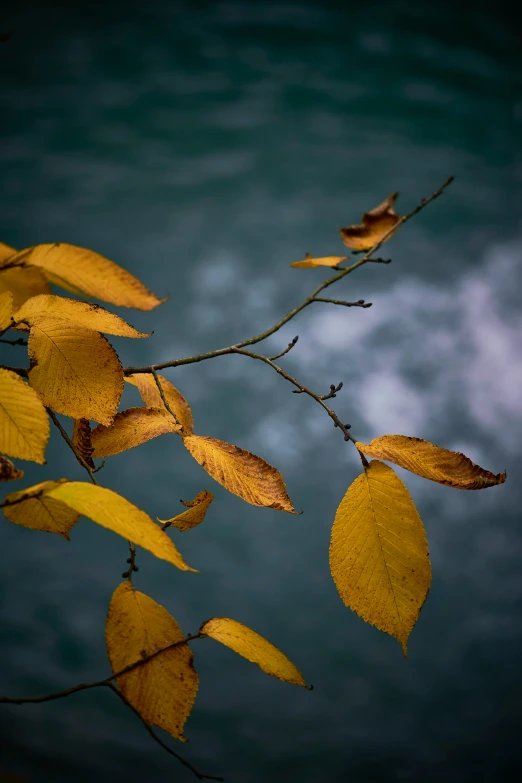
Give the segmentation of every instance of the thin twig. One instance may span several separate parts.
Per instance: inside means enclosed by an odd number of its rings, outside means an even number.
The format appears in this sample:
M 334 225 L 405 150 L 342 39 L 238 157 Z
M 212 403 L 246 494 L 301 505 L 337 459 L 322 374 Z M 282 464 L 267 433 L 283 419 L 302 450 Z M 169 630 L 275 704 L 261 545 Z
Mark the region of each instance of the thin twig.
M 160 395 L 163 402 L 167 411 L 171 414 L 174 419 L 176 423 L 180 428 L 180 432 L 183 433 L 184 429 L 181 423 L 172 409 L 167 399 L 161 384 L 158 374 L 155 369 L 150 369 L 153 376 Z
M 207 779 L 219 781 L 223 781 L 224 777 L 210 775 L 202 773 L 180 755 L 168 746 L 155 732 L 152 727 L 140 714 L 137 709 L 133 706 L 119 689 L 111 683 L 107 683 L 106 687 L 110 688 L 122 701 L 140 720 L 151 737 L 168 753 L 176 758 L 179 762 L 192 771 L 192 772 L 199 780 Z
M 67 433 L 62 426 L 53 410 L 47 406 L 46 410 L 51 419 L 70 448 L 73 452 L 78 462 L 82 465 L 89 475 L 93 484 L 97 485 L 98 483 L 94 475 L 94 470 L 87 462 L 82 455 L 77 449 Z
M 11 344 L 9 345 L 15 346 L 19 345 L 22 346 L 26 346 L 28 345 L 27 341 L 22 338 L 19 338 L 15 340 L 11 340 L 2 338 L 0 338 L 0 343 Z
M 367 303 L 362 299 L 355 302 L 349 302 L 342 300 L 333 299 L 327 298 L 316 297 L 311 301 L 330 303 L 337 305 L 342 305 L 348 307 L 355 307 L 368 308 L 372 306 L 372 303 Z
M 273 361 L 279 358 L 280 358 L 289 352 L 296 344 L 299 338 L 300 337 L 296 336 L 293 339 L 284 350 L 275 356 L 269 358 Z
M 48 407 L 46 409 L 50 417 L 78 461 L 87 472 L 93 484 L 99 486 L 98 482 L 95 476 L 96 468 L 92 468 L 76 447 L 67 433 L 62 426 L 53 410 Z M 139 569 L 135 566 L 136 550 L 134 544 L 128 539 L 128 543 L 130 554 L 130 559 L 131 565 L 129 572 L 125 572 L 123 576 L 131 581 L 132 572 Z
M 66 697 L 78 692 L 89 689 L 104 686 L 121 676 L 133 670 L 142 666 L 157 656 L 173 648 L 187 644 L 189 642 L 199 638 L 203 638 L 204 634 L 199 633 L 194 635 L 189 635 L 183 639 L 164 646 L 128 665 L 106 678 L 88 683 L 80 684 L 65 690 L 37 697 L 26 697 L 20 698 L 4 697 L 0 697 L 0 703 L 13 704 L 19 705 L 30 703 L 41 703 Z

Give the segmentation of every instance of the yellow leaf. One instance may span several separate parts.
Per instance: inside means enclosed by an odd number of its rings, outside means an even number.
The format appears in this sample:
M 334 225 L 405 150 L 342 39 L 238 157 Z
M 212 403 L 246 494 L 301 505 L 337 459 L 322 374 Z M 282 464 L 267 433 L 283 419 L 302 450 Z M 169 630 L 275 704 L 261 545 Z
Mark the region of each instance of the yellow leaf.
M 286 491 L 286 486 L 280 473 L 261 458 L 236 446 L 217 439 L 204 436 L 191 435 L 183 438 L 184 444 L 196 461 L 205 469 L 207 473 L 230 492 L 235 494 L 254 506 L 262 506 L 292 513 L 296 513 L 291 500 Z
M 41 318 L 31 329 L 28 348 L 31 365 L 29 376 L 30 384 L 38 393 L 44 405 L 73 418 L 88 418 L 107 425 L 111 423 L 116 412 L 123 389 L 123 371 L 115 350 L 101 334 L 79 327 L 71 327 L 59 319 L 45 319 Z
M 44 455 L 50 432 L 48 416 L 36 392 L 18 375 L 10 370 L 0 369 L 0 450 L 9 456 L 33 461 L 41 464 L 45 463 Z
M 50 243 L 39 245 L 20 251 L 12 261 L 42 268 L 52 282 L 74 292 L 80 291 L 84 294 L 116 305 L 144 310 L 152 310 L 163 302 L 151 292 L 134 276 L 113 262 L 91 250 L 64 243 Z
M 118 336 L 137 338 L 147 337 L 151 334 L 139 332 L 118 316 L 111 313 L 101 306 L 54 295 L 40 295 L 27 300 L 14 316 L 16 322 L 25 321 L 31 327 L 42 318 L 56 318 L 61 320 L 69 326 L 78 326 L 98 332 L 102 332 Z
M 82 419 L 75 419 L 73 426 L 72 442 L 77 452 L 90 467 L 94 468 L 95 466 L 92 458 L 93 448 L 91 440 L 91 431 L 90 424 L 88 419 L 80 418 Z
M 369 466 L 350 486 L 337 510 L 332 530 L 330 549 L 330 568 L 335 583 L 343 602 L 368 622 L 399 640 L 406 656 L 408 637 L 417 619 L 428 592 L 431 580 L 431 570 L 424 527 L 406 487 L 390 467 L 378 461 L 372 461 Z
M 171 409 L 180 423 L 185 434 L 192 434 L 194 426 L 191 409 L 183 395 L 166 379 L 162 376 L 158 375 L 159 380 L 166 399 Z M 132 385 L 136 386 L 146 406 L 156 408 L 165 408 L 154 377 L 151 373 L 138 373 L 125 377 L 125 380 Z
M 337 256 L 319 257 L 317 258 L 313 257 L 307 252 L 304 260 L 296 261 L 291 263 L 290 266 L 296 268 L 314 268 L 323 266 L 326 267 L 335 267 L 343 261 L 347 260 L 348 256 Z
M 47 493 L 53 489 L 62 485 L 66 480 L 50 481 L 43 482 L 21 491 L 11 493 L 5 498 L 4 503 L 13 503 L 3 508 L 4 516 L 14 523 L 35 530 L 39 530 L 58 534 L 69 540 L 69 531 L 80 517 L 79 513 L 73 510 L 64 503 L 51 497 Z
M 227 618 L 214 618 L 204 623 L 200 628 L 200 632 L 223 644 L 248 660 L 256 664 L 266 673 L 283 681 L 307 687 L 300 672 L 290 660 L 279 650 L 264 638 L 248 627 L 235 620 Z
M 12 323 L 13 301 L 13 296 L 10 291 L 6 291 L 0 294 L 0 332 L 2 332 L 9 328 Z
M 184 505 L 188 507 L 188 510 L 168 520 L 164 520 L 158 519 L 158 522 L 162 523 L 163 529 L 172 526 L 183 532 L 188 530 L 200 524 L 203 520 L 214 497 L 210 491 L 204 490 L 196 495 L 193 501 L 181 501 Z
M 179 433 L 179 427 L 171 415 L 164 409 L 136 407 L 125 410 L 116 415 L 112 424 L 108 427 L 100 425 L 94 429 L 91 435 L 92 444 L 94 448 L 93 454 L 94 458 L 102 458 L 120 453 L 140 445 L 154 438 L 167 433 Z
M 394 204 L 399 194 L 396 192 L 390 195 L 377 207 L 363 215 L 361 224 L 339 229 L 345 246 L 361 251 L 368 250 L 380 241 L 394 226 L 398 226 L 401 218 L 394 210 Z M 389 240 L 394 232 L 388 238 Z
M 118 686 L 125 697 L 145 721 L 163 729 L 184 743 L 183 726 L 193 707 L 198 687 L 198 677 L 193 665 L 193 654 L 188 644 L 181 644 L 159 654 L 144 664 L 117 678 Z M 135 590 L 127 580 L 115 590 L 110 603 L 106 626 L 106 639 L 108 656 L 114 673 L 170 644 L 184 639 L 183 633 L 175 620 L 166 609 L 144 594 Z
M 442 448 L 422 439 L 399 435 L 387 435 L 373 439 L 369 445 L 357 442 L 356 447 L 362 452 L 370 456 L 390 461 L 424 478 L 459 489 L 474 490 L 485 488 L 504 483 L 506 479 L 506 473 L 495 474 L 483 469 L 461 453 Z
M 6 482 L 21 479 L 24 475 L 24 471 L 18 468 L 14 465 L 12 461 L 5 457 L 0 455 L 0 482 Z
M 182 570 L 195 571 L 184 562 L 180 553 L 167 535 L 146 513 L 112 490 L 84 482 L 68 482 L 51 490 L 48 494 L 91 520 L 140 546 L 159 558 L 167 561 Z
M 2 268 L 7 261 L 12 256 L 16 254 L 16 249 L 0 241 L 0 268 Z
M 13 294 L 13 310 L 15 311 L 19 309 L 27 299 L 42 294 L 49 294 L 50 290 L 49 286 L 41 270 L 36 268 L 31 268 L 16 267 L 0 270 L 0 292 L 9 291 Z

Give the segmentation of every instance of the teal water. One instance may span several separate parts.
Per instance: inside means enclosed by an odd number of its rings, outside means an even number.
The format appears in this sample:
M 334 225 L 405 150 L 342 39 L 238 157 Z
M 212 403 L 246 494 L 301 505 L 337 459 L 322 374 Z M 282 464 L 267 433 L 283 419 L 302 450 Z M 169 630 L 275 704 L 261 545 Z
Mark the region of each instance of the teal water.
M 198 574 L 184 574 L 140 551 L 136 586 L 167 607 L 187 633 L 211 616 L 231 616 L 265 635 L 294 661 L 315 688 L 312 693 L 278 682 L 208 639 L 194 648 L 201 689 L 186 728 L 189 745 L 172 745 L 201 769 L 239 783 L 289 780 L 310 783 L 516 781 L 522 776 L 519 748 L 522 581 L 520 570 L 521 317 L 522 55 L 515 19 L 503 3 L 439 3 L 189 3 L 19 5 L 0 20 L 12 39 L 0 45 L 1 165 L 0 239 L 17 247 L 64 240 L 98 250 L 129 269 L 169 302 L 151 314 L 118 311 L 138 328 L 156 331 L 149 341 L 113 340 L 124 364 L 156 362 L 224 346 L 266 329 L 305 297 L 324 275 L 288 268 L 293 259 L 344 251 L 336 232 L 395 190 L 402 192 L 397 208 L 407 211 L 452 174 L 457 178 L 446 194 L 402 230 L 385 249 L 393 264 L 367 266 L 342 283 L 333 295 L 374 302 L 368 311 L 319 305 L 304 312 L 270 341 L 267 353 L 277 353 L 297 333 L 299 345 L 280 363 L 318 391 L 344 380 L 334 406 L 361 440 L 392 432 L 414 435 L 460 450 L 492 472 L 509 471 L 505 486 L 469 494 L 403 475 L 428 530 L 434 582 L 404 659 L 398 643 L 371 628 L 342 605 L 328 572 L 329 533 L 336 507 L 359 469 L 352 450 L 312 401 L 296 394 L 268 368 L 242 357 L 225 357 L 167 373 L 192 404 L 198 433 L 225 439 L 259 454 L 281 470 L 301 517 L 250 507 L 212 483 L 175 438 L 164 437 L 108 461 L 99 480 L 159 518 L 179 512 L 179 500 L 211 488 L 216 499 L 203 526 L 174 540 Z M 3 522 L 0 556 L 1 617 L 0 692 L 36 696 L 108 674 L 103 631 L 108 603 L 125 566 L 126 542 L 82 519 L 68 543 Z M 192 776 L 152 742 L 136 719 L 108 694 L 92 691 L 40 706 L 2 708 L 0 771 L 18 773 L 30 782 L 192 780 Z M 85 478 L 53 432 L 47 467 L 25 466 L 24 487 L 51 477 Z M 23 363 L 21 349 L 2 346 L 1 362 Z M 138 404 L 129 389 L 124 402 Z

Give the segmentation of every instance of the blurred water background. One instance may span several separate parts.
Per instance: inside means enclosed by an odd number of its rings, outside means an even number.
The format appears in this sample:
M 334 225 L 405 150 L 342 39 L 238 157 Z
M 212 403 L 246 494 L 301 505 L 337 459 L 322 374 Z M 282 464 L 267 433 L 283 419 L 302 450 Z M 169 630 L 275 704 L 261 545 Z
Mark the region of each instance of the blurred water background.
M 226 357 L 165 372 L 191 402 L 198 433 L 225 439 L 264 457 L 281 470 L 301 517 L 249 506 L 214 483 L 184 450 L 179 439 L 167 436 L 108 460 L 99 480 L 157 517 L 179 513 L 179 500 L 211 488 L 216 498 L 202 527 L 174 538 L 187 560 L 202 572 L 188 575 L 140 551 L 135 585 L 168 608 L 187 633 L 211 616 L 231 616 L 253 627 L 283 650 L 316 688 L 311 692 L 281 683 L 211 640 L 193 646 L 202 684 L 186 729 L 189 745 L 172 744 L 201 769 L 236 783 L 410 781 L 423 783 L 520 780 L 522 553 L 520 467 L 522 360 L 521 350 L 522 52 L 514 14 L 501 2 L 172 2 L 19 4 L 1 13 L 1 32 L 11 31 L 11 40 L 0 45 L 0 239 L 16 247 L 61 240 L 96 249 L 133 272 L 168 302 L 152 314 L 117 311 L 140 329 L 156 331 L 149 341 L 113 341 L 125 365 L 160 361 L 222 347 L 264 330 L 305 297 L 326 276 L 321 271 L 290 270 L 289 263 L 304 256 L 343 253 L 338 231 L 398 189 L 398 211 L 407 211 L 453 173 L 456 183 L 387 244 L 392 265 L 367 265 L 337 286 L 334 296 L 373 301 L 372 309 L 310 307 L 269 341 L 268 352 L 278 353 L 296 333 L 300 343 L 281 363 L 320 393 L 343 380 L 334 407 L 361 440 L 390 432 L 418 436 L 464 452 L 492 472 L 509 471 L 506 485 L 473 494 L 431 484 L 401 471 L 428 530 L 434 582 L 404 659 L 398 643 L 365 623 L 342 605 L 328 572 L 329 534 L 336 507 L 361 466 L 320 408 L 262 365 L 243 357 Z M 1 616 L 0 691 L 7 695 L 37 695 L 108 674 L 103 631 L 108 602 L 125 566 L 126 542 L 84 519 L 73 529 L 71 542 L 3 522 L 0 556 Z M 91 691 L 40 706 L 2 708 L 0 771 L 17 773 L 32 783 L 191 780 L 193 776 L 152 742 L 137 719 L 109 693 Z M 54 431 L 45 468 L 26 464 L 23 487 L 51 477 L 86 478 Z M 22 349 L 2 346 L 1 362 L 21 363 Z M 125 391 L 125 405 L 139 404 L 132 390 Z

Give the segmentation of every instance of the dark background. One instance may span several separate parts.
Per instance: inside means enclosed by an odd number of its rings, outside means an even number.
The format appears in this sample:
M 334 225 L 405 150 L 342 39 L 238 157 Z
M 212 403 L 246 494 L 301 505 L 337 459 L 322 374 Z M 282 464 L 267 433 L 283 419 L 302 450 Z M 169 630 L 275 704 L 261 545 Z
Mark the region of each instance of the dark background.
M 168 608 L 188 633 L 210 616 L 226 615 L 248 624 L 283 650 L 316 688 L 311 693 L 275 680 L 211 640 L 193 645 L 202 684 L 186 730 L 190 745 L 172 744 L 196 765 L 231 782 L 506 781 L 522 779 L 519 744 L 522 581 L 520 513 L 521 357 L 522 51 L 515 18 L 504 4 L 438 2 L 130 3 L 27 5 L 2 12 L 0 30 L 11 30 L 11 41 L 0 44 L 0 239 L 17 247 L 58 240 L 94 248 L 129 269 L 168 302 L 152 314 L 117 311 L 137 327 L 156 332 L 149 341 L 113 340 L 124 364 L 156 362 L 228 345 L 267 328 L 306 296 L 325 274 L 288 268 L 302 256 L 343 253 L 338 227 L 355 222 L 393 190 L 400 190 L 399 211 L 407 211 L 453 173 L 455 184 L 388 243 L 391 266 L 368 265 L 337 285 L 334 296 L 373 301 L 368 311 L 319 305 L 309 308 L 269 342 L 273 354 L 299 333 L 299 345 L 281 362 L 321 394 L 343 379 L 334 407 L 361 440 L 387 433 L 414 435 L 462 451 L 493 473 L 508 469 L 506 485 L 473 494 L 431 484 L 401 471 L 428 530 L 434 582 L 404 659 L 398 643 L 366 624 L 341 603 L 328 571 L 328 542 L 335 509 L 361 465 L 320 408 L 262 365 L 243 357 L 227 357 L 166 372 L 192 404 L 197 433 L 220 437 L 259 454 L 281 470 L 301 517 L 251 507 L 213 483 L 173 436 L 159 439 L 108 461 L 99 479 L 156 517 L 178 514 L 180 501 L 208 487 L 217 496 L 202 527 L 174 539 L 199 574 L 185 574 L 141 551 L 135 585 Z M 125 541 L 83 519 L 72 532 L 72 542 L 4 523 L 0 556 L 1 613 L 0 690 L 7 695 L 37 695 L 108 674 L 104 640 L 105 612 L 128 556 Z M 32 783 L 191 780 L 191 775 L 153 743 L 135 717 L 109 693 L 90 691 L 51 704 L 2 708 L 0 770 L 19 773 Z M 60 438 L 53 432 L 45 468 L 27 464 L 22 486 L 61 476 L 85 480 Z M 3 346 L 0 362 L 21 363 L 22 349 Z M 125 404 L 138 404 L 134 391 L 126 390 Z

